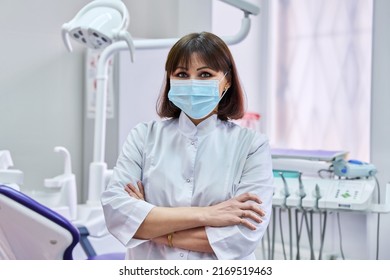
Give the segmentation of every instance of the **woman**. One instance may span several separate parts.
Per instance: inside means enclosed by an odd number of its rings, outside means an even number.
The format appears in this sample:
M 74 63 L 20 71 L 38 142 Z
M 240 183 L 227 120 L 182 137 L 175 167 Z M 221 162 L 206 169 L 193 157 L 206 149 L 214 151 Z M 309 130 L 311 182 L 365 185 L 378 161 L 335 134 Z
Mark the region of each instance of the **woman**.
M 109 185 L 102 195 L 102 203 L 108 229 L 116 238 L 126 246 L 128 259 L 255 259 L 254 253 L 269 223 L 273 191 L 273 179 L 270 150 L 266 137 L 258 132 L 236 125 L 228 120 L 242 118 L 244 111 L 244 97 L 233 58 L 226 44 L 214 34 L 204 32 L 190 34 L 180 39 L 169 52 L 165 66 L 166 82 L 158 101 L 157 112 L 164 120 L 141 123 L 131 130 L 120 154 Z

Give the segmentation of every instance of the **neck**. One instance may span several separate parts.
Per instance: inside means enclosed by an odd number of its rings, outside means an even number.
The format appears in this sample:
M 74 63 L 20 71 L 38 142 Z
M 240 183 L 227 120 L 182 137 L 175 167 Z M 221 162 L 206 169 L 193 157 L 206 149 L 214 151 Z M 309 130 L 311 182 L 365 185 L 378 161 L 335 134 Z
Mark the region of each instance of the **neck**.
M 201 123 L 201 122 L 207 118 L 207 117 L 200 119 L 193 119 L 190 117 L 189 117 L 191 121 L 192 121 L 195 126 L 196 126 Z
M 212 112 L 208 115 L 205 117 L 201 119 L 194 119 L 188 116 L 191 121 L 192 121 L 195 126 L 196 126 L 202 122 L 203 121 L 210 117 L 212 115 L 216 113 L 217 112 L 212 111 L 214 112 Z

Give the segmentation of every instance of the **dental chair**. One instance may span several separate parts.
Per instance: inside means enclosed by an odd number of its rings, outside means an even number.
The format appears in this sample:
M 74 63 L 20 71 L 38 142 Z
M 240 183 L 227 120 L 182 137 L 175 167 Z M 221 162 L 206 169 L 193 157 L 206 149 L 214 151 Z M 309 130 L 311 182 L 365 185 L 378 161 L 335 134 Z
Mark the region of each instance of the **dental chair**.
M 86 239 L 82 237 L 82 233 L 85 238 L 85 232 L 80 231 L 77 227 L 58 213 L 39 203 L 30 197 L 8 186 L 0 185 L 0 259 L 41 260 L 73 260 L 72 254 L 76 245 L 80 244 L 84 249 L 90 245 L 83 243 Z M 87 254 L 88 260 L 120 260 L 125 258 L 125 253 L 111 253 L 113 254 L 93 255 Z

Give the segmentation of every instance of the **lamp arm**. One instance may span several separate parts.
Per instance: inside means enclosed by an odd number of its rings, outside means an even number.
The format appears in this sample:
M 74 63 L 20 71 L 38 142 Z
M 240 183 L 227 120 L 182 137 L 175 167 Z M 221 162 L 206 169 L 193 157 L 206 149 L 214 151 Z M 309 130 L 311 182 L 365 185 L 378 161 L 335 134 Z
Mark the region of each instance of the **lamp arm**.
M 248 14 L 244 14 L 244 16 L 241 22 L 241 26 L 239 31 L 233 36 L 227 36 L 221 38 L 227 43 L 225 44 L 232 45 L 239 43 L 245 39 L 249 33 L 251 25 L 251 22 L 249 17 Z
M 176 42 L 180 39 L 178 38 L 168 38 L 164 39 L 139 39 L 131 40 L 135 49 L 149 49 L 168 48 L 172 46 Z M 220 37 L 227 43 L 225 44 L 231 45 L 239 43 L 246 38 L 250 31 L 251 23 L 249 16 L 246 14 L 242 20 L 242 23 L 239 31 L 235 35 L 231 36 L 224 36 Z M 118 44 L 116 48 L 120 50 L 129 50 L 129 44 L 124 42 L 117 42 Z M 130 49 L 131 50 L 132 46 Z
M 243 11 L 244 13 L 249 14 L 257 15 L 260 11 L 259 7 L 245 0 L 220 0 L 220 1 L 235 7 Z
M 178 38 L 168 38 L 164 39 L 137 39 L 133 40 L 133 39 L 128 40 L 124 39 L 127 42 L 121 41 L 115 42 L 116 46 L 115 49 L 119 51 L 125 51 L 130 49 L 130 53 L 134 53 L 134 49 L 149 49 L 168 48 L 172 46 L 176 42 L 180 39 Z M 228 36 L 220 37 L 229 45 L 237 44 L 242 41 L 248 34 L 250 29 L 251 23 L 249 17 L 245 16 L 242 20 L 241 28 L 236 35 L 232 36 Z M 129 37 L 131 35 L 128 33 Z M 110 46 L 106 47 L 109 48 Z M 133 62 L 133 55 L 132 60 Z
M 87 204 L 94 205 L 99 205 L 100 196 L 106 185 L 107 169 L 107 165 L 104 160 L 105 150 L 106 119 L 107 89 L 109 60 L 117 51 L 128 49 L 128 45 L 123 41 L 119 41 L 107 46 L 101 53 L 98 61 L 96 78 L 97 80 L 97 85 L 96 102 L 94 136 L 93 160 L 90 164 L 89 173 L 88 195 Z
M 94 147 L 93 160 L 96 162 L 104 162 L 105 146 L 106 120 L 107 87 L 108 75 L 108 63 L 113 54 L 124 48 L 123 45 L 128 48 L 126 42 L 120 41 L 112 44 L 106 47 L 101 53 L 98 61 L 96 78 L 97 80 L 96 106 L 95 117 L 94 140 Z

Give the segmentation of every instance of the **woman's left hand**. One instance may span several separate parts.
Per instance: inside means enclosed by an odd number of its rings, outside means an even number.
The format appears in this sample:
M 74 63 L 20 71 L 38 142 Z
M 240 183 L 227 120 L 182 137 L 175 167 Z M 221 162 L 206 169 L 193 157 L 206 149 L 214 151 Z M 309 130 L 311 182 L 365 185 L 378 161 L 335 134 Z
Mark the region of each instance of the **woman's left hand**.
M 137 183 L 138 188 L 136 188 L 133 184 L 129 183 L 125 186 L 125 191 L 132 197 L 137 199 L 144 200 L 145 202 L 145 198 L 144 189 L 142 184 L 139 180 Z

